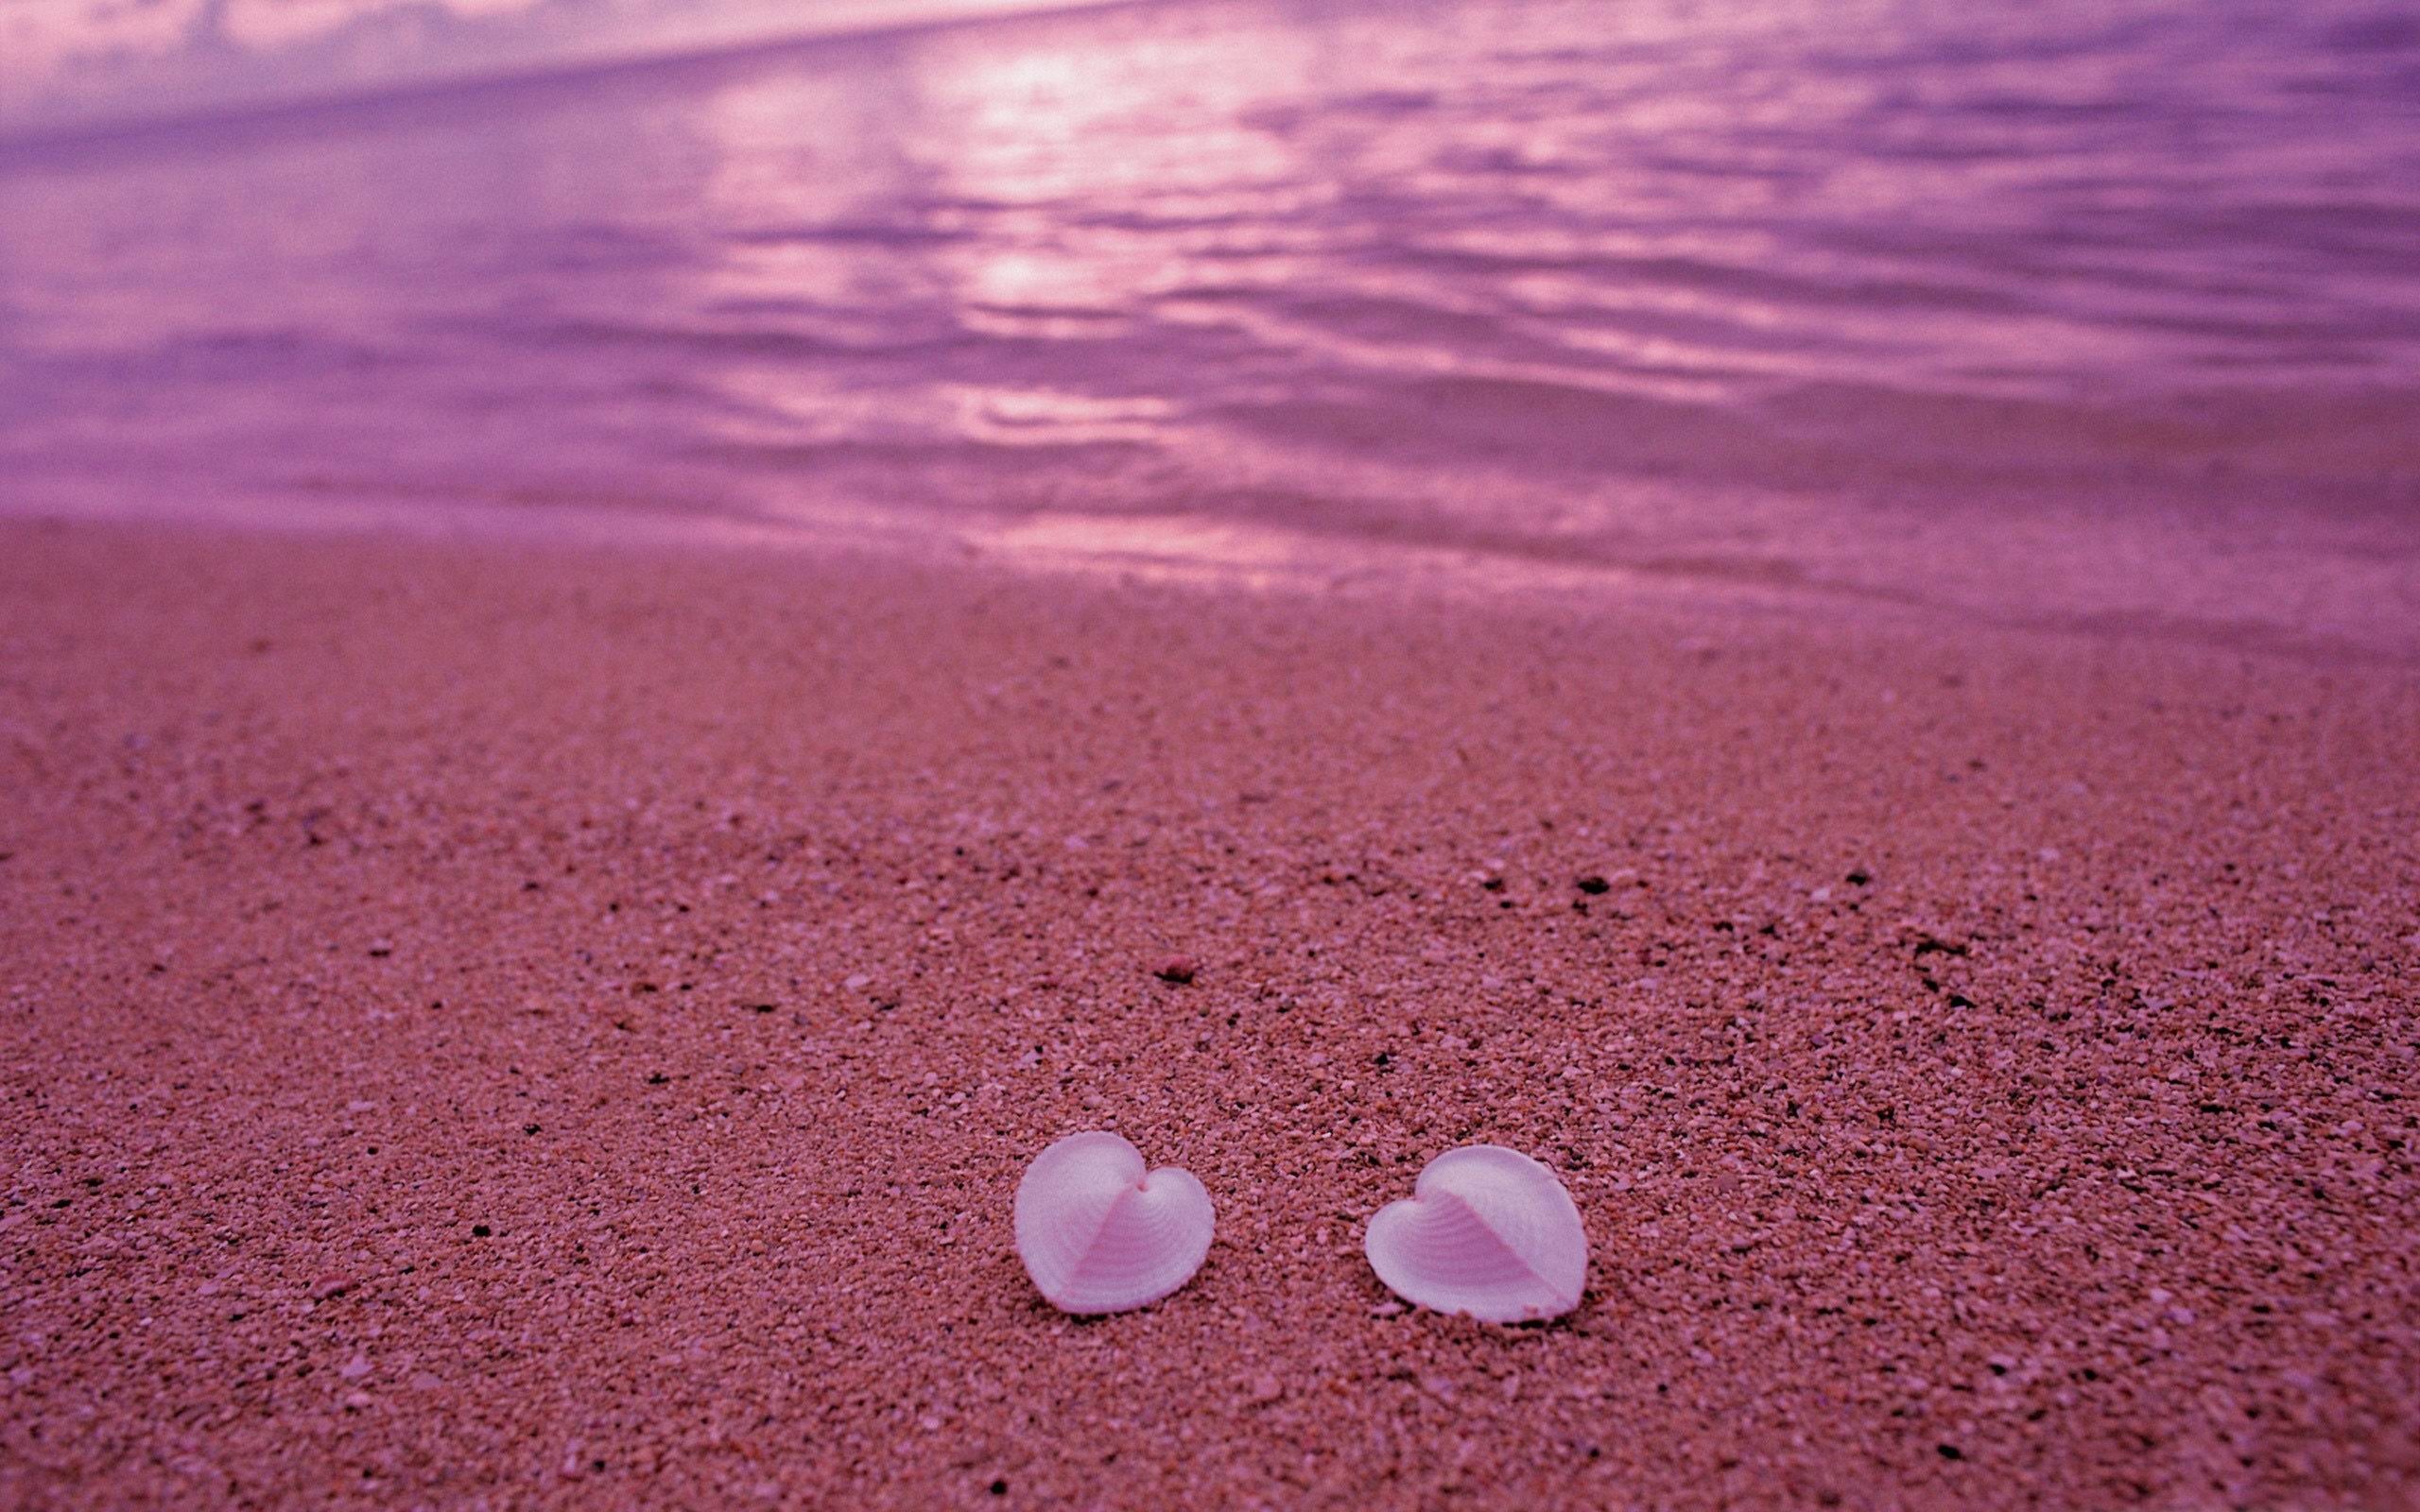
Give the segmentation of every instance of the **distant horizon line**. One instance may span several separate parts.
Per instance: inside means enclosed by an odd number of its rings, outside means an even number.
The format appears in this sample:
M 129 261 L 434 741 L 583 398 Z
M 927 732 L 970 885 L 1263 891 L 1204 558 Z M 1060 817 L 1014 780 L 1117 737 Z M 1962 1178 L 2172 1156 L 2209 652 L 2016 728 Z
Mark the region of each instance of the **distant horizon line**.
M 819 29 L 786 28 L 732 40 L 598 54 L 552 61 L 459 68 L 363 82 L 353 86 L 189 102 L 156 110 L 101 111 L 62 119 L 0 117 L 0 170 L 58 151 L 101 147 L 191 128 L 268 126 L 356 106 L 408 105 L 445 98 L 701 66 L 821 46 L 1085 12 L 1142 9 L 1166 0 L 1037 0 L 1028 7 L 913 15 Z

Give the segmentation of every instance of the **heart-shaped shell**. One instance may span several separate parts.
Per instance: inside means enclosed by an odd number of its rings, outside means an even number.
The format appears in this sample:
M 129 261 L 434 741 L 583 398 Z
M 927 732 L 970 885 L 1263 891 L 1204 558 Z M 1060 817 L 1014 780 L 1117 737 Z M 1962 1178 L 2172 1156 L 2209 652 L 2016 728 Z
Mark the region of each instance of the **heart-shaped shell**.
M 1365 1250 L 1378 1278 L 1391 1291 L 1417 1305 L 1495 1323 L 1555 1317 L 1576 1308 L 1586 1287 L 1587 1242 L 1577 1209 L 1560 1181 L 1544 1165 L 1515 1151 L 1494 1145 L 1473 1145 L 1452 1150 L 1431 1160 L 1418 1177 L 1413 1197 L 1388 1205 L 1370 1220 Z
M 1096 1131 L 1071 1135 L 1050 1145 L 1034 1160 L 1020 1182 L 1013 1209 L 1017 1250 L 1038 1290 L 1054 1305 L 1074 1314 L 1099 1314 L 1132 1310 L 1161 1299 L 1183 1286 L 1201 1266 L 1214 1232 L 1214 1210 L 1204 1187 L 1191 1173 L 1171 1166 L 1149 1171 L 1135 1146 L 1115 1134 Z

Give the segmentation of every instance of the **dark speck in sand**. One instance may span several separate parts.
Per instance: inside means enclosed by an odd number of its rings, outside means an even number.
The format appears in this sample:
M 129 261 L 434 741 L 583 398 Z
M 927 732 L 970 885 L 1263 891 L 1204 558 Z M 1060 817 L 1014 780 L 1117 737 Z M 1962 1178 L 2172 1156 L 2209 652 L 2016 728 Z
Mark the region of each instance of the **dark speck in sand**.
M 659 1086 L 666 1084 L 669 1079 L 666 1075 L 660 1072 L 650 1073 L 647 1079 L 647 1084 L 650 1086 Z
M 1944 1460 L 1960 1461 L 1964 1457 L 1962 1450 L 1955 1445 L 1945 1443 L 1937 1445 L 1937 1452 Z
M 536 1123 L 527 1123 L 523 1125 L 523 1131 L 525 1135 L 533 1136 L 541 1132 L 541 1125 Z
M 1009 1488 L 1008 1482 L 1004 1479 L 996 1479 L 988 1487 L 990 1494 L 996 1497 L 1006 1495 Z
M 1592 895 L 1600 895 L 1610 890 L 1610 884 L 1603 876 L 1592 873 L 1583 875 L 1576 879 L 1575 885 L 1581 892 Z
M 493 1236 L 490 1226 L 483 1224 L 475 1224 L 472 1229 L 472 1233 L 475 1238 L 484 1238 Z
M 1845 881 L 1851 885 L 1861 886 L 1868 885 L 1872 881 L 1872 874 L 1863 868 L 1858 868 L 1847 872 Z

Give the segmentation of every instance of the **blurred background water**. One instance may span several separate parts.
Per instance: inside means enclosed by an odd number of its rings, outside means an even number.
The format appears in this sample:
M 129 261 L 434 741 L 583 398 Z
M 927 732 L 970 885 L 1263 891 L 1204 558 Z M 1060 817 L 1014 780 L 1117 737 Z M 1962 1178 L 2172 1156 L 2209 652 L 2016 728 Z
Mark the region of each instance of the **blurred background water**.
M 2380 0 L 1160 0 L 388 91 L 365 97 L 0 139 L 0 507 L 89 513 L 648 522 L 650 528 L 874 538 L 1027 558 L 1337 576 L 1413 569 L 1517 585 L 1556 576 L 2350 645 L 2404 656 L 2420 649 L 2420 15 Z

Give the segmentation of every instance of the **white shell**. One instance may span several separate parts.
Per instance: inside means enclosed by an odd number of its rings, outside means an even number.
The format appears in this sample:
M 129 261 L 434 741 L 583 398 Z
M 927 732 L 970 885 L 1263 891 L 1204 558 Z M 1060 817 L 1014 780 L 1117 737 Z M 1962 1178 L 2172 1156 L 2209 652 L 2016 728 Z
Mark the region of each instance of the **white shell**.
M 1586 1285 L 1587 1241 L 1577 1209 L 1564 1186 L 1546 1166 L 1512 1149 L 1485 1144 L 1457 1148 L 1432 1160 L 1418 1177 L 1413 1197 L 1388 1205 L 1370 1219 L 1365 1251 L 1381 1282 L 1407 1301 L 1445 1313 L 1461 1313 L 1491 1324 L 1557 1317 L 1578 1306 Z
M 1071 1135 L 1050 1145 L 1034 1160 L 1020 1182 L 1013 1208 L 1016 1248 L 1038 1290 L 1054 1305 L 1074 1314 L 1100 1314 L 1137 1309 L 1167 1297 L 1190 1280 L 1205 1258 L 1214 1231 L 1214 1208 L 1202 1184 L 1187 1171 L 1167 1166 L 1148 1172 L 1136 1147 L 1116 1134 L 1097 1131 Z

